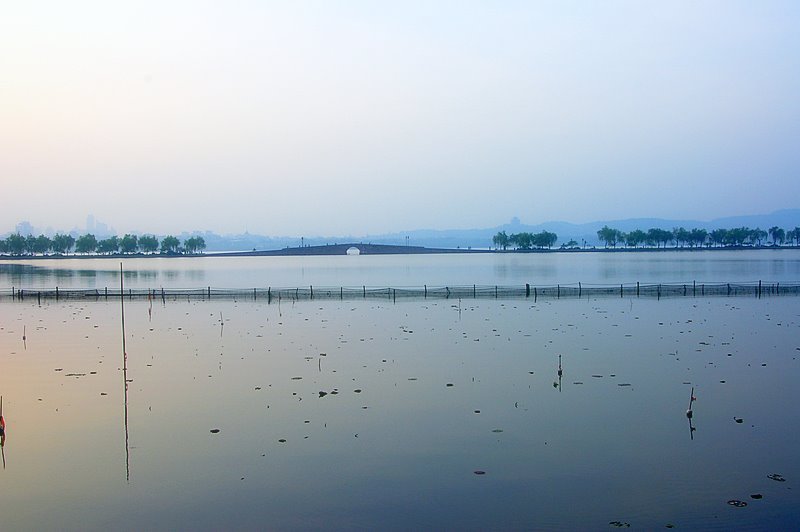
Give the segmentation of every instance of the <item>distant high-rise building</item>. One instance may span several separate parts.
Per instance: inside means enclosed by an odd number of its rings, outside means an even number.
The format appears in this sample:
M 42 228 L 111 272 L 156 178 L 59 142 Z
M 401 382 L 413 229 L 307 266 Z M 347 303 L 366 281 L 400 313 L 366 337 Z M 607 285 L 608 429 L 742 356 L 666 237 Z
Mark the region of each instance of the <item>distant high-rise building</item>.
M 29 221 L 22 221 L 17 224 L 15 228 L 17 233 L 23 236 L 26 236 L 35 234 L 35 229 Z
M 111 233 L 107 224 L 103 223 L 104 222 L 97 221 L 95 225 L 95 233 L 99 236 L 103 236 L 110 235 Z
M 115 229 L 107 224 L 96 218 L 93 214 L 88 214 L 86 221 L 86 233 L 90 233 L 99 238 L 104 237 L 114 236 L 116 233 Z

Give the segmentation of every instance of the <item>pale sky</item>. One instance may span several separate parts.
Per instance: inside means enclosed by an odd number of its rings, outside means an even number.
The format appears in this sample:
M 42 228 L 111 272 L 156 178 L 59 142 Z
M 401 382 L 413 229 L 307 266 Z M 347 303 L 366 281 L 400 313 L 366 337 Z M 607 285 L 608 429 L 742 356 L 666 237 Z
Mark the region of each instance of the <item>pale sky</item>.
M 69 1 L 1 0 L 0 11 L 0 234 L 24 219 L 38 227 L 83 228 L 89 212 L 118 230 L 165 233 L 195 230 L 276 235 L 360 235 L 401 230 L 492 227 L 517 216 L 525 223 L 653 217 L 707 220 L 722 216 L 763 213 L 800 206 L 800 10 L 799 1 L 405 1 Z

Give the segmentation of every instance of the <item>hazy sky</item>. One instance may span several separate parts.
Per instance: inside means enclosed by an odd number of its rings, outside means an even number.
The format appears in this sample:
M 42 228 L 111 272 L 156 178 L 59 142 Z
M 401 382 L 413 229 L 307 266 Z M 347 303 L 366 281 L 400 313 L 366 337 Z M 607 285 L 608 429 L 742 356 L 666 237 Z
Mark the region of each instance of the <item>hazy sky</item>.
M 796 1 L 401 1 L 63 1 L 7 0 L 0 11 L 0 234 L 24 219 L 38 227 L 83 228 L 89 212 L 120 231 L 177 232 L 193 229 L 278 235 L 354 235 L 425 228 L 490 227 L 518 215 L 525 224 L 556 220 L 578 222 L 633 217 L 708 218 L 800 207 L 800 3 Z

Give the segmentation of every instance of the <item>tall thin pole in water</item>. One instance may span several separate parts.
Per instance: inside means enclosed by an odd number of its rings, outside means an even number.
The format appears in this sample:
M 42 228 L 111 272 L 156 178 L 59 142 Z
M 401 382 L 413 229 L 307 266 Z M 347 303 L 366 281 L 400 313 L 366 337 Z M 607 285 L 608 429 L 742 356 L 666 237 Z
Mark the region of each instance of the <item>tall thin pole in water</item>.
M 124 392 L 124 416 L 125 438 L 126 470 L 126 481 L 130 481 L 129 452 L 128 410 L 128 392 L 127 369 L 127 358 L 125 332 L 124 301 L 123 265 L 121 261 L 120 266 L 120 291 L 121 313 L 122 346 L 123 352 L 123 370 Z

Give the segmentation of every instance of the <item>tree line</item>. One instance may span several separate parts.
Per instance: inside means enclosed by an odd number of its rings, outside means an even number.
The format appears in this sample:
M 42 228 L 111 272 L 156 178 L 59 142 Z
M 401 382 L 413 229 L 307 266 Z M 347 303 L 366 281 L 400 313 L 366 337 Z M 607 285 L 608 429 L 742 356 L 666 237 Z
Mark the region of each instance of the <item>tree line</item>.
M 520 250 L 529 250 L 534 248 L 545 249 L 549 249 L 557 242 L 557 235 L 551 232 L 543 231 L 535 234 L 527 232 L 515 233 L 508 235 L 504 230 L 494 235 L 493 240 L 495 247 L 505 250 L 510 246 L 514 246 Z M 571 241 L 576 245 L 578 244 Z
M 620 245 L 630 248 L 650 247 L 658 249 L 673 245 L 677 247 L 712 247 L 769 246 L 800 245 L 800 227 L 784 230 L 776 225 L 765 231 L 759 228 L 742 227 L 730 229 L 715 229 L 711 231 L 695 228 L 690 230 L 680 227 L 670 230 L 651 228 L 646 231 L 638 229 L 629 232 L 625 232 L 606 226 L 597 231 L 598 240 L 607 248 L 615 248 Z M 504 230 L 494 235 L 492 241 L 496 248 L 506 250 L 510 247 L 520 250 L 549 249 L 557 242 L 557 234 L 545 231 L 535 233 L 523 232 L 508 235 Z M 561 249 L 580 249 L 579 245 L 574 239 L 560 246 Z
M 728 229 L 717 229 L 710 231 L 695 228 L 690 230 L 681 227 L 670 230 L 652 228 L 646 231 L 637 229 L 626 233 L 606 226 L 597 231 L 598 238 L 606 248 L 610 247 L 614 248 L 619 244 L 631 248 L 646 247 L 665 248 L 671 244 L 677 247 L 717 247 L 760 246 L 766 244 L 774 246 L 781 246 L 788 243 L 797 246 L 800 241 L 800 227 L 789 230 L 774 226 L 765 231 L 759 228 L 752 229 L 747 227 Z
M 139 236 L 126 233 L 123 237 L 114 236 L 99 240 L 92 234 L 85 234 L 76 238 L 68 234 L 56 234 L 51 238 L 44 235 L 35 236 L 31 235 L 25 236 L 15 233 L 4 239 L 0 239 L 0 253 L 18 256 L 27 255 L 45 255 L 49 254 L 66 255 L 73 251 L 79 254 L 134 254 L 138 253 L 153 254 L 159 252 L 163 254 L 177 254 L 182 253 L 193 254 L 201 252 L 207 247 L 202 236 L 196 236 L 185 239 L 182 246 L 180 241 L 177 237 L 170 235 L 160 240 L 154 235 L 145 235 Z

